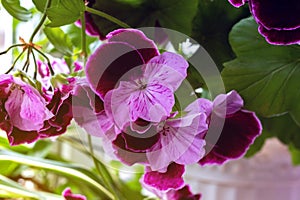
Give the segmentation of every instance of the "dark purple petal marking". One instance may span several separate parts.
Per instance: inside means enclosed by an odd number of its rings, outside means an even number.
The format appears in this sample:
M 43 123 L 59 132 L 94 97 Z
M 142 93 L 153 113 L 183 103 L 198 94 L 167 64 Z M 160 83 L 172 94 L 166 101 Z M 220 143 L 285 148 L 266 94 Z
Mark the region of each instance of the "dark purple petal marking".
M 250 0 L 250 8 L 252 12 L 254 17 L 258 23 L 263 25 L 266 29 L 285 30 L 290 30 L 295 29 L 300 27 L 300 5 L 299 0 L 288 0 L 290 1 L 282 0 Z
M 159 55 L 158 49 L 157 48 L 154 42 L 146 37 L 143 32 L 136 29 L 119 29 L 112 32 L 107 35 L 108 41 L 111 42 L 115 41 L 116 42 L 125 42 L 132 46 L 139 51 L 142 56 L 146 64 L 152 57 Z
M 182 188 L 183 189 L 175 190 L 170 190 L 166 195 L 168 200 L 200 200 L 201 198 L 201 194 L 193 194 L 190 189 L 189 185 L 187 185 Z
M 255 138 L 261 134 L 262 128 L 261 124 L 259 120 L 253 112 L 251 112 L 242 110 L 237 112 L 229 117 L 225 119 L 225 123 L 222 132 L 218 141 L 210 152 L 202 159 L 198 162 L 202 165 L 209 164 L 221 164 L 228 160 L 232 159 L 236 159 L 242 157 L 246 152 L 251 144 L 254 142 Z M 209 145 L 209 141 L 207 141 L 207 145 Z
M 300 27 L 296 29 L 292 30 L 277 30 L 273 29 L 269 30 L 264 27 L 265 26 L 260 25 L 259 28 L 259 33 L 264 36 L 268 43 L 276 45 L 284 45 L 299 44 L 300 42 Z
M 118 81 L 126 75 L 129 79 L 132 74 L 127 74 L 130 70 L 145 63 L 141 55 L 134 47 L 130 46 L 126 43 L 122 42 L 110 42 L 100 46 L 90 57 L 87 63 L 86 68 L 86 76 L 89 83 L 91 87 L 94 91 L 97 94 L 103 99 L 108 91 L 114 89 L 117 85 Z

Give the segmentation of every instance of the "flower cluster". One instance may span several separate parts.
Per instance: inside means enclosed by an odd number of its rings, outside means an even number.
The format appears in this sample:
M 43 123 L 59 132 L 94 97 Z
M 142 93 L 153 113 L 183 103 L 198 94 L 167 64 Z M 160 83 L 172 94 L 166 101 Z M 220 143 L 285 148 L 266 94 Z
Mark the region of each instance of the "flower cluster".
M 167 52 L 160 54 L 155 44 L 140 31 L 132 29 L 121 29 L 112 32 L 106 36 L 107 42 L 99 47 L 90 57 L 85 70 L 87 78 L 78 80 L 73 93 L 73 113 L 75 121 L 90 134 L 102 138 L 105 150 L 127 165 L 132 165 L 137 163 L 145 165 L 145 173 L 141 180 L 142 185 L 163 199 L 194 199 L 200 199 L 200 195 L 193 195 L 182 179 L 186 165 L 198 163 L 202 165 L 209 164 L 221 164 L 230 159 L 234 159 L 243 156 L 249 146 L 261 132 L 261 125 L 254 113 L 243 109 L 243 100 L 235 91 L 217 96 L 213 101 L 202 98 L 196 99 L 182 110 L 176 110 L 174 94 L 187 75 L 188 62 L 178 54 Z M 213 137 L 219 139 L 214 141 Z
M 67 127 L 72 119 L 72 106 L 70 93 L 72 89 L 55 89 L 55 91 L 50 91 L 45 88 L 40 89 L 44 91 L 39 91 L 29 83 L 26 82 L 27 78 L 25 77 L 15 77 L 11 75 L 2 74 L 0 77 L 0 86 L 1 90 L 0 103 L 0 128 L 6 131 L 10 145 L 17 145 L 23 143 L 30 143 L 35 141 L 40 138 L 45 138 L 59 135 L 65 132 Z
M 259 25 L 259 31 L 261 35 L 263 35 L 270 44 L 284 45 L 300 43 L 300 11 L 299 2 L 296 0 L 292 0 L 288 2 L 283 5 L 282 6 L 283 2 L 279 0 L 272 1 L 250 0 L 228 0 L 233 6 L 238 7 L 242 6 L 247 2 L 249 3 L 249 7 L 252 14 L 256 21 Z

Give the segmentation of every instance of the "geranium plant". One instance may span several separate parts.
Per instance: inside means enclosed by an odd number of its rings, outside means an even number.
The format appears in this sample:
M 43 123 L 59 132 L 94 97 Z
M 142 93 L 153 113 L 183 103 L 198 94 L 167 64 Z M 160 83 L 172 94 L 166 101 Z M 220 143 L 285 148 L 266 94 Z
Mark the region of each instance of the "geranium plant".
M 184 180 L 185 166 L 198 163 L 200 171 L 203 165 L 220 165 L 233 159 L 254 155 L 261 147 L 267 137 L 276 136 L 290 147 L 295 165 L 299 163 L 298 155 L 300 151 L 299 128 L 299 105 L 297 101 L 299 90 L 298 76 L 299 54 L 299 6 L 296 1 L 291 1 L 288 7 L 281 8 L 279 1 L 262 3 L 256 0 L 243 1 L 165 0 L 161 1 L 151 0 L 32 0 L 30 9 L 18 0 L 1 0 L 1 5 L 14 19 L 14 43 L 3 50 L 0 55 L 12 54 L 11 66 L 0 66 L 6 70 L 0 76 L 0 128 L 4 131 L 0 146 L 0 198 L 88 200 L 89 199 L 136 199 L 197 200 L 202 198 L 202 194 L 195 194 Z M 65 143 L 85 155 L 93 161 L 94 166 L 88 166 L 83 162 L 66 161 L 60 151 L 54 151 L 52 147 Z M 27 39 L 18 28 L 25 22 L 32 22 L 35 28 Z M 128 181 L 120 176 L 122 165 L 137 170 Z M 74 135 L 78 129 L 83 130 L 82 138 Z M 212 59 L 202 52 L 206 48 Z M 99 146 L 102 157 L 97 154 Z M 283 132 L 286 126 L 291 127 Z

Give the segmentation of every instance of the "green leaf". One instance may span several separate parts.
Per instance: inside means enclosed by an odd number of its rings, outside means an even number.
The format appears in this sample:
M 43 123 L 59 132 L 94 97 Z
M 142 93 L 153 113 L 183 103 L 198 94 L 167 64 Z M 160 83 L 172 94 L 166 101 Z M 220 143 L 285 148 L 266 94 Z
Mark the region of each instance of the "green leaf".
M 59 28 L 53 28 L 45 27 L 44 30 L 44 32 L 49 40 L 53 45 L 56 49 L 56 50 L 66 56 L 72 56 L 73 50 L 73 45 L 71 40 L 68 35 L 67 35 Z
M 61 196 L 56 195 L 54 194 L 43 192 L 32 191 L 25 188 L 20 185 L 14 181 L 4 176 L 0 175 L 0 197 L 3 198 L 26 198 L 42 200 L 61 200 L 65 199 Z
M 10 15 L 17 19 L 21 21 L 27 21 L 32 17 L 32 13 L 25 8 L 20 5 L 20 1 L 18 0 L 1 0 L 1 2 L 3 6 Z
M 296 148 L 291 144 L 290 146 L 289 144 L 289 150 L 291 154 L 292 159 L 292 163 L 295 165 L 300 165 L 300 149 Z
M 235 26 L 230 34 L 230 43 L 237 57 L 235 60 L 225 63 L 225 68 L 222 73 L 226 88 L 230 90 L 234 89 L 238 91 L 245 100 L 245 106 L 265 117 L 276 116 L 290 111 L 293 113 L 296 108 L 294 107 L 294 102 L 299 102 L 300 86 L 299 82 L 300 72 L 300 62 L 299 58 L 300 52 L 300 45 L 282 46 L 276 46 L 268 44 L 262 36 L 257 31 L 258 26 L 253 18 L 248 18 L 241 21 Z
M 189 0 L 188 2 L 180 0 L 141 0 L 137 1 L 129 0 L 124 1 L 116 0 L 100 0 L 95 2 L 92 6 L 93 9 L 99 10 L 117 18 L 134 28 L 147 27 L 154 27 L 158 21 L 162 27 L 176 30 L 189 35 L 191 32 L 192 24 L 192 20 L 196 13 L 197 7 L 197 0 Z M 95 15 L 91 15 L 95 23 L 103 35 L 105 35 L 111 31 L 121 27 L 101 17 Z
M 44 11 L 46 4 L 47 0 L 32 0 L 35 6 L 40 12 L 44 12 Z M 54 6 L 58 4 L 59 2 L 59 0 L 51 0 L 51 5 Z
M 237 9 L 232 6 L 228 1 L 220 0 L 199 0 L 198 10 L 196 16 L 193 21 L 192 37 L 200 44 L 206 49 L 217 65 L 219 69 L 223 69 L 223 63 L 230 60 L 234 58 L 234 53 L 233 53 L 228 40 L 228 35 L 233 25 L 237 23 L 240 19 L 244 18 L 250 15 L 249 10 L 247 6 L 242 8 Z
M 73 24 L 71 24 L 66 27 L 65 32 L 71 40 L 75 47 L 81 50 L 81 46 L 82 44 L 81 40 L 82 34 L 81 28 L 80 28 Z M 87 35 L 86 36 L 86 40 L 87 46 L 88 46 L 94 42 L 99 41 L 98 37 L 91 37 Z M 88 55 L 91 52 L 89 47 L 88 50 Z
M 268 118 L 261 118 L 262 124 L 264 128 L 264 132 L 263 135 L 266 132 L 271 135 L 271 136 L 276 137 L 282 142 L 287 145 L 291 145 L 291 144 L 296 148 L 300 150 L 300 128 L 293 120 L 289 114 L 284 114 L 286 115 L 276 117 Z
M 85 8 L 84 1 L 80 0 L 60 0 L 58 4 L 47 9 L 47 15 L 51 22 L 46 26 L 53 27 L 57 27 L 73 23 L 77 20 L 78 20 L 85 10 Z
M 79 166 L 51 160 L 36 157 L 28 156 L 4 150 L 0 150 L 0 162 L 7 161 L 8 161 L 25 165 L 54 172 L 61 174 L 67 177 L 71 177 L 79 180 L 83 183 L 88 184 L 101 193 L 105 193 L 108 197 L 113 198 L 113 195 L 105 188 L 101 185 L 101 180 L 94 174 L 90 171 L 86 169 Z

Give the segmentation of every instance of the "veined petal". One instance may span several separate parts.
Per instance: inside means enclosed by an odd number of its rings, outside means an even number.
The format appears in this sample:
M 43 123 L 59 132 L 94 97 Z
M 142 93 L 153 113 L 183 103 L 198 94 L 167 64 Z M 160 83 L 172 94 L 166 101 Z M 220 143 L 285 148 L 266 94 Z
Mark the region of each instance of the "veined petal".
M 154 42 L 146 37 L 142 31 L 135 29 L 120 29 L 113 31 L 107 35 L 108 41 L 111 42 L 125 42 L 132 46 L 141 54 L 143 59 L 146 63 L 153 57 L 159 55 L 158 49 L 157 48 Z
M 87 79 L 93 91 L 97 94 L 103 99 L 107 92 L 117 87 L 117 84 L 122 78 L 126 80 L 126 77 L 130 78 L 133 74 L 128 72 L 137 66 L 141 67 L 144 63 L 143 57 L 136 49 L 125 42 L 108 42 L 110 43 L 103 44 L 90 56 L 87 62 L 85 71 Z M 138 70 L 134 70 L 135 73 L 138 73 Z
M 174 53 L 168 52 L 166 52 L 162 54 L 151 59 L 147 64 L 145 68 L 144 77 L 148 79 L 150 83 L 152 80 L 156 80 L 170 88 L 174 91 L 178 88 L 187 75 L 188 62 L 180 55 Z
M 160 133 L 160 138 L 158 142 L 147 152 L 147 156 L 150 166 L 153 171 L 158 171 L 163 172 L 166 168 L 171 162 L 175 162 L 182 165 L 196 163 L 204 156 L 204 151 L 205 142 L 201 136 L 200 138 L 201 133 L 207 130 L 208 126 L 206 122 L 207 117 L 203 114 L 194 117 L 193 122 L 187 126 L 183 126 L 187 123 L 182 124 L 182 126 L 179 126 L 177 120 L 179 121 L 182 119 L 167 121 Z M 175 122 L 175 126 L 173 125 Z
M 255 138 L 261 134 L 262 128 L 261 124 L 259 120 L 254 113 L 248 111 L 242 110 L 237 112 L 225 119 L 225 123 L 219 139 L 218 141 L 209 153 L 202 159 L 198 162 L 202 165 L 209 164 L 221 164 L 228 160 L 232 159 L 236 159 L 243 156 L 246 152 L 251 144 L 254 142 Z M 206 142 L 209 144 L 209 141 Z
M 146 167 L 146 171 L 144 175 L 141 180 L 142 184 L 151 189 L 162 191 L 168 191 L 172 189 L 178 189 L 183 187 L 184 183 L 184 181 L 182 177 L 185 170 L 183 165 L 179 165 L 175 163 L 173 163 L 168 166 L 166 173 L 162 173 L 155 171 L 151 171 L 151 169 Z
M 160 122 L 162 119 L 167 117 L 170 113 L 175 102 L 174 96 L 172 91 L 168 88 L 156 82 L 151 83 L 143 88 L 139 88 L 143 86 L 137 84 L 133 82 L 127 82 L 121 81 L 118 88 L 109 92 L 107 96 L 104 100 L 105 108 L 112 116 L 117 126 L 121 129 L 130 124 L 130 122 L 135 122 L 138 118 L 151 122 Z
M 35 89 L 28 85 L 21 86 L 17 85 L 12 91 L 9 97 L 5 103 L 6 110 L 10 117 L 11 123 L 15 126 L 21 130 L 28 131 L 36 131 L 41 129 L 44 125 L 44 121 L 49 119 L 54 116 L 48 109 L 45 101 L 42 97 Z

